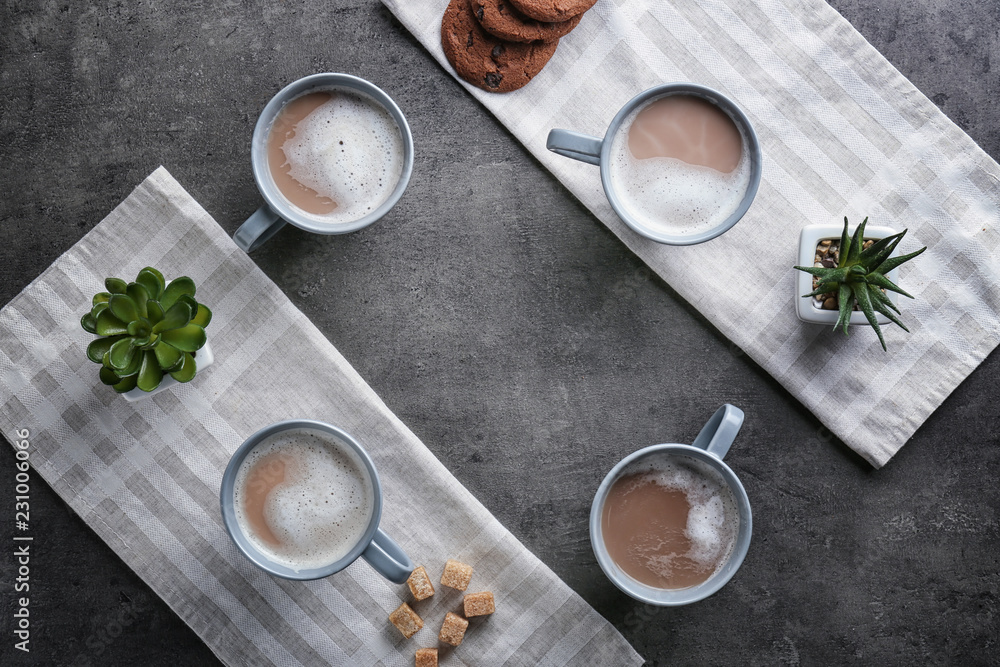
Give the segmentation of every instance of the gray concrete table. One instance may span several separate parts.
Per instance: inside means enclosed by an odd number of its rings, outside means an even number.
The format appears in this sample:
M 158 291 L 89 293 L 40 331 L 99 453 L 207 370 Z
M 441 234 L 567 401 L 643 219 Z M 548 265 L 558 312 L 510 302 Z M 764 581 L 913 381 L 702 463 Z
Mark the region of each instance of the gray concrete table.
M 508 528 L 623 632 L 650 664 L 984 664 L 994 659 L 998 634 L 998 586 L 997 387 L 1000 359 L 994 353 L 943 405 L 887 468 L 876 472 L 823 429 L 808 412 L 647 269 L 434 61 L 376 0 L 341 2 L 202 3 L 13 2 L 0 8 L 0 299 L 4 304 L 95 224 L 153 169 L 163 163 L 229 232 L 259 205 L 249 166 L 249 139 L 257 113 L 282 84 L 315 71 L 346 71 L 372 80 L 396 98 L 411 122 L 418 156 L 409 191 L 388 219 L 354 236 L 318 238 L 288 228 L 253 258 L 322 330 L 400 417 Z M 743 407 L 748 421 L 730 456 L 755 506 L 755 538 L 742 570 L 720 594 L 686 609 L 652 609 L 625 598 L 601 575 L 589 549 L 586 519 L 593 491 L 605 471 L 624 454 L 650 443 L 691 440 L 704 420 L 724 401 Z M 216 660 L 198 638 L 45 485 L 35 485 L 32 508 L 39 534 L 32 586 L 33 653 L 25 657 L 11 647 L 13 557 L 0 556 L 0 664 L 210 664 Z M 832 4 L 989 153 L 1000 159 L 1000 85 L 994 68 L 1000 54 L 1000 5 L 993 0 L 835 0 Z M 1 455 L 0 468 L 4 534 L 13 533 L 13 456 Z

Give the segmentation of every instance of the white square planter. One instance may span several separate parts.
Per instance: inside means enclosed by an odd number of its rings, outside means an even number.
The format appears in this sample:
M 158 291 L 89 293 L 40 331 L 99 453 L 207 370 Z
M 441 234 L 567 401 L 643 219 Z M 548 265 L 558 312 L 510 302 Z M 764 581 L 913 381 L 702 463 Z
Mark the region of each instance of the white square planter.
M 133 402 L 152 396 L 172 386 L 187 383 L 180 383 L 168 374 L 164 374 L 164 376 L 157 388 L 150 392 L 145 392 L 137 387 L 129 391 L 122 394 L 126 401 Z M 204 346 L 196 352 L 195 356 L 196 364 L 196 375 L 190 382 L 194 382 L 200 372 L 202 372 L 214 362 L 214 357 L 209 344 L 207 341 Z
M 799 319 L 806 322 L 833 325 L 838 321 L 839 313 L 835 310 L 825 310 L 817 307 L 813 298 L 800 296 L 813 292 L 813 275 L 797 270 L 796 283 L 796 312 Z M 816 248 L 820 241 L 826 239 L 840 240 L 843 229 L 843 225 L 810 225 L 803 228 L 799 236 L 798 266 L 813 266 Z M 866 226 L 865 239 L 880 239 L 898 233 L 891 228 L 882 226 Z M 857 310 L 851 313 L 850 325 L 870 325 L 862 310 Z M 898 285 L 898 267 L 888 273 L 886 277 Z M 891 322 L 886 316 L 876 312 L 876 320 L 880 326 Z M 887 291 L 887 296 L 893 304 L 897 303 L 898 296 L 895 292 Z M 895 256 L 899 253 L 894 250 L 891 256 Z

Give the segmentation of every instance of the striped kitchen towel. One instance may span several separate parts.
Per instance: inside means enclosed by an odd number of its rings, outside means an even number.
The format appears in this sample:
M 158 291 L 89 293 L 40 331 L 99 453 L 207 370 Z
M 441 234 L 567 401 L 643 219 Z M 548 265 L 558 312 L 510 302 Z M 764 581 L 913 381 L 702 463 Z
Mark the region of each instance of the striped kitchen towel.
M 878 468 L 887 462 L 964 378 L 1000 343 L 1000 168 L 823 0 L 600 0 L 561 42 L 553 58 L 529 85 L 509 94 L 492 94 L 464 84 L 560 181 L 661 277 L 784 386 L 842 440 Z M 616 217 L 603 193 L 597 168 L 551 154 L 544 148 L 550 128 L 566 128 L 601 137 L 619 107 L 642 90 L 669 81 L 693 81 L 724 92 L 745 110 L 760 137 L 764 155 L 763 177 L 757 198 L 746 217 L 724 236 L 695 247 L 666 247 L 637 236 Z M 806 223 L 841 224 L 845 214 L 856 224 L 869 215 L 873 224 L 909 229 L 903 253 L 928 245 L 925 255 L 901 267 L 899 279 L 916 300 L 901 299 L 902 318 L 912 333 L 886 326 L 887 354 L 871 331 L 855 329 L 849 339 L 825 326 L 798 322 L 794 308 L 797 235 Z M 441 47 L 440 24 L 448 0 L 382 0 L 449 73 Z
M 494 591 L 497 613 L 471 625 L 462 646 L 446 653 L 442 665 L 640 665 L 642 660 L 618 632 L 521 544 L 465 489 L 379 398 L 336 349 L 162 167 L 0 312 L 0 428 L 10 441 L 27 429 L 31 464 L 40 476 L 189 624 L 225 664 L 233 665 L 413 665 L 415 648 L 435 645 L 443 615 L 460 603 L 461 595 L 447 588 L 414 606 L 427 625 L 408 641 L 388 622 L 388 614 L 410 597 L 407 587 L 389 584 L 362 561 L 322 581 L 296 582 L 274 578 L 259 570 L 237 551 L 223 528 L 219 502 L 220 479 L 231 455 L 246 437 L 267 424 L 290 418 L 313 418 L 343 427 L 366 447 L 378 468 L 385 492 L 382 525 L 432 577 L 440 576 L 445 560 L 453 557 L 474 566 L 474 589 Z M 169 278 L 187 274 L 198 284 L 198 298 L 215 311 L 208 331 L 216 362 L 188 383 L 129 404 L 101 382 L 84 349 L 92 338 L 78 323 L 108 275 L 130 279 L 145 265 L 156 266 Z

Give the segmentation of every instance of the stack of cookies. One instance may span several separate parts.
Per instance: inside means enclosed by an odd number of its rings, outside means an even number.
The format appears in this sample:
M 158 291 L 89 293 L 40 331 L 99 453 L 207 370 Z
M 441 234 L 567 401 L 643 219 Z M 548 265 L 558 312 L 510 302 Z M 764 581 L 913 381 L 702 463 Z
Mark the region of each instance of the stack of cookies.
M 478 87 L 491 92 L 509 92 L 523 87 L 541 70 L 555 52 L 559 39 L 573 30 L 580 21 L 584 12 L 595 4 L 597 0 L 451 0 L 444 14 L 441 31 L 443 49 L 446 57 L 463 79 Z

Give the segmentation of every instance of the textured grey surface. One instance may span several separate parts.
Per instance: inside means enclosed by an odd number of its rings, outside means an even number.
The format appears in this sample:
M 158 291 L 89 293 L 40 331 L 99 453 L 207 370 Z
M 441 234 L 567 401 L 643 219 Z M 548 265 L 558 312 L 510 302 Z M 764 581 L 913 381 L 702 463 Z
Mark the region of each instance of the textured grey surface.
M 828 434 L 801 406 L 641 264 L 427 55 L 376 0 L 317 3 L 132 3 L 6 2 L 0 11 L 0 302 L 5 303 L 97 222 L 155 167 L 163 163 L 229 232 L 259 205 L 249 166 L 249 139 L 258 111 L 283 84 L 314 71 L 345 71 L 373 80 L 397 100 L 413 128 L 417 159 L 410 187 L 399 206 L 381 223 L 351 236 L 320 238 L 287 228 L 254 258 L 347 357 L 387 403 L 505 525 L 623 632 L 650 664 L 988 664 L 996 652 L 1000 547 L 996 387 L 1000 369 L 995 353 L 954 393 L 886 469 L 876 472 Z M 627 452 L 660 441 L 690 441 L 708 416 L 724 401 L 743 407 L 748 420 L 728 459 L 747 487 L 755 513 L 755 537 L 743 569 L 721 593 L 692 607 L 660 611 L 630 601 L 603 578 L 590 551 L 585 524 L 592 494 L 605 471 Z M 32 565 L 32 654 L 11 648 L 13 557 L 0 556 L 0 661 L 4 664 L 204 664 L 214 660 L 202 643 L 46 486 L 35 483 L 31 498 L 37 550 Z M 990 66 L 1000 55 L 1000 6 L 993 0 L 835 0 L 832 4 L 994 158 L 1000 158 L 1000 82 Z M 13 456 L 0 456 L 2 535 L 13 534 Z

